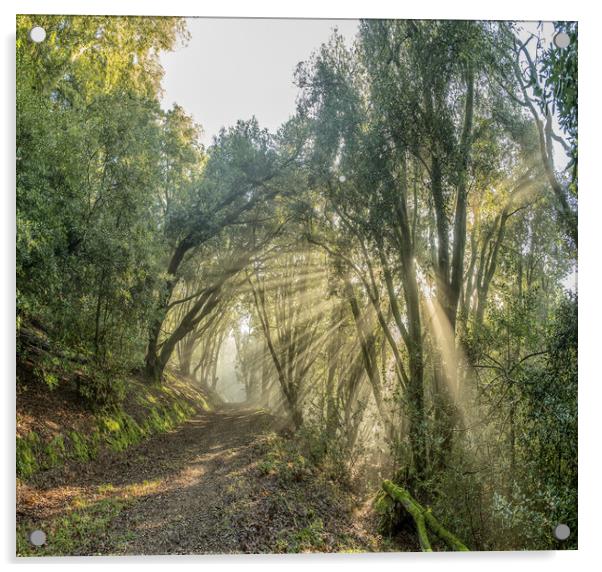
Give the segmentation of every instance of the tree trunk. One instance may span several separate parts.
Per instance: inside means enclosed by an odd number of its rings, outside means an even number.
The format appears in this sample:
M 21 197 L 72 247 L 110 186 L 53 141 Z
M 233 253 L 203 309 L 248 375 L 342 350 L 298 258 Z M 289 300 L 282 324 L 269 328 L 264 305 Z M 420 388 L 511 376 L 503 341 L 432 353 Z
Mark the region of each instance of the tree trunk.
M 184 377 L 189 377 L 191 373 L 191 367 L 192 355 L 194 351 L 195 347 L 195 338 L 190 339 L 186 338 L 180 342 L 181 350 L 179 354 L 179 368 L 180 374 Z
M 414 521 L 418 535 L 420 544 L 422 551 L 427 552 L 433 551 L 428 534 L 427 527 L 449 546 L 453 551 L 469 551 L 466 545 L 439 523 L 430 510 L 423 507 L 411 496 L 409 492 L 400 486 L 396 485 L 387 479 L 382 484 L 383 491 L 395 502 L 401 505 L 412 518 Z
M 339 357 L 339 353 L 341 349 L 343 337 L 341 330 L 342 322 L 344 318 L 344 307 L 342 303 L 338 303 L 332 310 L 330 339 L 328 347 L 328 368 L 326 388 L 326 433 L 328 438 L 332 438 L 336 430 L 337 418 L 335 395 L 335 381 Z
M 172 294 L 178 281 L 177 273 L 184 256 L 192 246 L 190 237 L 187 237 L 178 244 L 173 253 L 167 271 L 168 277 L 165 281 L 163 289 L 160 295 L 157 304 L 155 313 L 156 317 L 152 322 L 149 328 L 148 342 L 145 363 L 145 373 L 147 378 L 152 382 L 160 383 L 165 366 L 159 358 L 158 354 L 159 340 L 162 326 L 167 315 Z

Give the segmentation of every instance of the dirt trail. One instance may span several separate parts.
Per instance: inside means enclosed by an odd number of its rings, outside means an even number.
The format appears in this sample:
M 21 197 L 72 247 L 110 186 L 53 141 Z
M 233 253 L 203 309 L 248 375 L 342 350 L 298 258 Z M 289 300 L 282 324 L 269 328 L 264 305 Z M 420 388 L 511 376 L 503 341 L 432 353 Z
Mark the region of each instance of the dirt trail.
M 124 504 L 98 530 L 94 538 L 88 538 L 79 545 L 76 537 L 71 554 L 168 554 L 260 552 L 315 550 L 367 550 L 382 549 L 377 538 L 366 532 L 347 497 L 342 497 L 335 486 L 315 476 L 287 483 L 258 469 L 265 452 L 267 432 L 274 426 L 274 418 L 264 412 L 247 409 L 225 409 L 218 412 L 200 414 L 170 433 L 157 435 L 123 453 L 108 453 L 91 463 L 71 467 L 69 471 L 49 472 L 18 490 L 18 519 L 31 527 L 38 523 L 50 523 L 82 506 L 92 511 L 101 503 L 116 499 Z

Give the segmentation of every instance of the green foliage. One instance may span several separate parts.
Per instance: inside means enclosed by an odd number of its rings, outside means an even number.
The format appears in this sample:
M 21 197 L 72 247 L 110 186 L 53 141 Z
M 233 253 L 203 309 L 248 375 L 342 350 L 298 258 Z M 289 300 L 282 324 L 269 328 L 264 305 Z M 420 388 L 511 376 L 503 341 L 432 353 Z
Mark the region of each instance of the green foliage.
M 554 22 L 555 33 L 566 33 L 569 38 L 569 45 L 565 48 L 559 48 L 552 44 L 545 50 L 542 59 L 542 68 L 540 73 L 544 88 L 539 98 L 540 104 L 543 108 L 547 105 L 551 106 L 553 112 L 558 112 L 560 126 L 567 133 L 572 149 L 572 157 L 574 164 L 574 171 L 576 175 L 577 149 L 578 103 L 578 26 L 577 22 Z
M 77 383 L 77 390 L 79 395 L 93 408 L 108 408 L 120 405 L 123 401 L 126 394 L 126 384 L 119 372 L 108 370 L 100 370 L 96 368 L 83 368 L 82 372 L 78 374 Z
M 60 464 L 66 455 L 66 449 L 63 435 L 58 434 L 49 442 L 45 449 L 46 460 L 45 465 L 46 468 L 51 468 Z
M 375 511 L 379 516 L 379 522 L 378 527 L 385 535 L 390 536 L 401 526 L 402 520 L 400 514 L 401 514 L 392 498 L 382 490 L 379 490 L 374 500 L 373 506 Z
M 198 129 L 179 107 L 164 113 L 159 106 L 159 88 L 162 71 L 158 63 L 158 50 L 169 49 L 184 32 L 183 20 L 169 18 L 36 16 L 34 23 L 45 27 L 48 38 L 39 46 L 26 38 L 34 19 L 21 15 L 17 21 L 17 252 L 18 314 L 34 317 L 46 326 L 52 338 L 79 353 L 93 354 L 97 361 L 112 368 L 128 369 L 142 360 L 165 245 L 163 234 L 156 229 L 165 227 L 189 193 L 202 165 L 202 150 L 197 141 Z M 82 390 L 86 399 L 105 401 L 113 389 L 107 380 L 96 379 Z
M 16 442 L 16 472 L 18 477 L 26 479 L 36 472 L 39 468 L 38 457 L 40 449 L 41 441 L 37 433 L 31 432 L 23 437 L 17 437 Z
M 205 400 L 201 400 L 196 406 L 165 388 L 161 391 L 170 395 L 164 403 L 159 403 L 151 390 L 143 386 L 144 390 L 143 395 L 146 405 L 142 419 L 138 421 L 124 410 L 123 406 L 104 409 L 95 416 L 95 426 L 87 433 L 74 430 L 68 431 L 65 436 L 61 434 L 55 435 L 48 443 L 44 443 L 37 433 L 31 432 L 22 437 L 18 437 L 16 442 L 17 456 L 17 476 L 26 480 L 40 470 L 49 469 L 59 466 L 69 459 L 84 463 L 96 458 L 102 447 L 107 447 L 116 452 L 121 452 L 154 434 L 170 431 L 196 413 L 199 408 L 205 410 L 207 405 Z
M 435 473 L 422 485 L 432 501 L 433 509 L 452 530 L 481 550 L 528 548 L 533 549 L 574 549 L 578 541 L 577 494 L 577 298 L 571 295 L 563 295 L 551 307 L 541 308 L 541 297 L 532 292 L 523 298 L 505 302 L 505 310 L 491 309 L 487 328 L 497 328 L 486 341 L 481 338 L 482 350 L 487 352 L 491 383 L 484 393 L 481 405 L 491 399 L 491 409 L 485 409 L 478 420 L 479 431 L 474 438 L 477 443 L 490 442 L 492 457 L 473 456 L 469 443 L 461 443 L 452 456 L 446 470 Z M 567 541 L 559 542 L 552 535 L 557 523 L 568 523 L 572 534 Z M 522 352 L 520 358 L 514 353 L 519 347 Z M 498 340 L 500 353 L 494 353 Z
M 342 441 L 320 427 L 306 423 L 298 433 L 296 437 L 300 447 L 312 465 L 317 467 L 323 476 L 344 486 L 351 487 L 351 477 L 352 459 L 357 458 L 358 453 L 361 457 L 361 450 L 358 445 L 355 451 L 351 452 L 345 441 L 346 435 Z
M 323 536 L 324 530 L 324 525 L 322 519 L 316 518 L 310 522 L 308 526 L 299 529 L 290 534 L 286 543 L 286 552 L 293 553 L 320 551 L 324 548 L 326 542 Z
M 38 369 L 36 373 L 36 377 L 44 382 L 50 390 L 55 389 L 59 384 L 59 379 L 57 375 L 48 371 L 44 369 Z
M 493 525 L 500 532 L 495 545 L 501 549 L 512 550 L 518 543 L 527 546 L 531 549 L 544 550 L 576 548 L 577 544 L 575 535 L 576 529 L 576 520 L 568 515 L 560 506 L 568 507 L 576 502 L 576 498 L 562 498 L 558 495 L 559 491 L 548 488 L 536 490 L 523 491 L 517 483 L 509 495 L 494 494 L 493 503 Z M 561 544 L 554 538 L 553 532 L 558 523 L 567 523 L 567 515 L 573 538 Z
M 266 442 L 267 451 L 264 457 L 258 464 L 258 469 L 265 475 L 274 475 L 281 481 L 285 483 L 298 481 L 306 479 L 312 475 L 311 464 L 308 460 L 298 449 L 295 443 L 272 434 Z
M 90 505 L 83 505 L 54 520 L 41 524 L 41 528 L 46 532 L 48 541 L 44 547 L 34 547 L 28 540 L 29 529 L 24 525 L 17 529 L 17 556 L 59 556 L 66 555 L 70 556 L 89 553 L 90 548 L 103 542 L 118 543 L 124 541 L 124 538 L 115 538 L 111 532 L 111 523 L 123 509 L 125 505 L 124 501 L 114 498 L 106 498 Z
M 577 356 L 578 341 L 577 298 L 569 295 L 560 301 L 553 320 L 547 330 L 547 356 L 542 368 L 530 368 L 520 382 L 520 390 L 524 398 L 521 412 L 523 429 L 518 438 L 521 453 L 519 486 L 521 498 L 529 498 L 522 505 L 548 522 L 539 540 L 551 548 L 555 543 L 549 532 L 556 524 L 562 522 L 568 524 L 572 531 L 570 539 L 563 545 L 568 548 L 577 548 L 577 515 L 578 451 L 577 395 L 578 391 Z M 510 502 L 517 509 L 518 502 Z

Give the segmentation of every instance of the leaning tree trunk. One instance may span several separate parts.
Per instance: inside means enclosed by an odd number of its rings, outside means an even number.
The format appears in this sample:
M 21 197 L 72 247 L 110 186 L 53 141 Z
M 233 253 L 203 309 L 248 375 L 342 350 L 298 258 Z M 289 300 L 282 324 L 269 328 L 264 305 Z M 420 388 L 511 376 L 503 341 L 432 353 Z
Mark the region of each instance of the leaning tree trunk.
M 169 309 L 169 303 L 173 292 L 178 282 L 178 278 L 177 273 L 185 254 L 191 249 L 193 245 L 191 236 L 187 235 L 177 246 L 172 254 L 167 270 L 167 276 L 155 308 L 155 317 L 149 326 L 147 350 L 145 360 L 145 369 L 146 377 L 153 382 L 160 382 L 163 374 L 164 364 L 161 364 L 158 353 L 161 330 Z
M 433 550 L 429 539 L 428 530 L 432 532 L 449 546 L 453 551 L 469 551 L 465 544 L 460 541 L 457 537 L 440 524 L 440 523 L 433 515 L 429 509 L 426 509 L 415 500 L 406 489 L 399 486 L 388 480 L 382 482 L 382 489 L 393 503 L 399 504 L 412 518 L 415 524 L 421 548 L 425 552 L 429 552 Z

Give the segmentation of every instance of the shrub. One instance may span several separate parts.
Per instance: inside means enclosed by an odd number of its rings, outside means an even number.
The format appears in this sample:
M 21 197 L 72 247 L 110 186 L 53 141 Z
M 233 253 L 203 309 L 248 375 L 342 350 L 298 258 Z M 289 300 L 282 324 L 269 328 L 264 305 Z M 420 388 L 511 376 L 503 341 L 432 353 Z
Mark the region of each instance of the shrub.
M 96 409 L 101 408 L 114 407 L 122 403 L 126 393 L 126 386 L 124 381 L 119 375 L 111 371 L 89 370 L 83 374 L 78 375 L 76 379 L 77 392 L 86 402 L 91 407 Z

